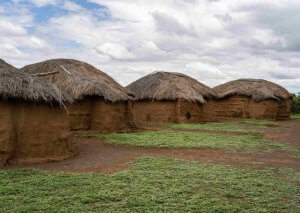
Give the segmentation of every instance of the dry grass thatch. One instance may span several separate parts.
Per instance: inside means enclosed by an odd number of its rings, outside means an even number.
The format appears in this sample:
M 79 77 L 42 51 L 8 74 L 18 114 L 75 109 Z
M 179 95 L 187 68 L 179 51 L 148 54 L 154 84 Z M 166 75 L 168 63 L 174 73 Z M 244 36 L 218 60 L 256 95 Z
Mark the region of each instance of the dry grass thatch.
M 62 94 L 60 90 L 54 85 L 43 79 L 39 77 L 24 73 L 15 68 L 4 61 L 0 59 L 0 95 L 1 99 L 5 100 L 10 99 L 21 99 L 26 101 L 41 102 L 46 102 L 50 103 L 53 102 L 57 102 L 61 104 L 64 102 L 70 102 L 73 100 L 64 94 Z
M 5 69 L 11 70 L 15 70 L 18 69 L 13 66 L 9 64 L 5 61 L 2 59 L 0 59 L 0 70 Z
M 241 79 L 237 80 L 231 81 L 213 88 L 216 92 L 219 98 L 224 98 L 235 95 L 241 95 L 251 97 L 253 100 L 258 101 L 270 99 L 277 100 L 281 100 L 288 99 L 290 98 L 290 94 L 286 89 L 279 85 L 266 80 L 258 79 Z
M 40 75 L 44 78 L 54 83 L 60 89 L 68 94 L 76 100 L 80 100 L 87 96 L 98 96 L 102 97 L 106 100 L 113 102 L 131 100 L 130 92 L 115 81 L 109 76 L 91 65 L 80 61 L 69 59 L 53 59 L 23 67 L 21 70 L 27 73 Z
M 134 82 L 127 86 L 134 94 L 137 100 L 171 100 L 184 99 L 193 102 L 206 103 L 205 99 L 211 99 L 216 97 L 215 92 L 210 88 L 201 83 L 194 79 L 186 75 L 180 73 L 164 72 L 154 72 Z

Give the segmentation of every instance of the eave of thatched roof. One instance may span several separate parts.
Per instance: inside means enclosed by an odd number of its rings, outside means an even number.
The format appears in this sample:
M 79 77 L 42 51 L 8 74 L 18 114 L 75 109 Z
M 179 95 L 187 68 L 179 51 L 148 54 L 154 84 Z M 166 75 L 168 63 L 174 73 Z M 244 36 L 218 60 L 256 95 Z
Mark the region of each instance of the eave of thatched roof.
M 55 59 L 25 66 L 21 70 L 27 73 L 34 74 L 40 74 L 44 78 L 50 81 L 56 85 L 60 90 L 70 95 L 74 100 L 80 100 L 88 96 L 97 96 L 102 97 L 106 100 L 113 102 L 131 100 L 131 93 L 126 89 L 119 84 L 109 76 L 91 65 L 83 62 L 71 59 Z
M 240 80 L 236 80 L 225 83 L 215 87 L 215 88 L 212 89 L 217 93 L 219 99 L 220 98 L 224 98 L 235 95 L 239 95 L 251 97 L 253 100 L 258 101 L 265 100 L 269 99 L 278 100 L 290 99 L 290 94 L 286 89 L 279 85 L 272 82 L 260 79 L 238 79 Z
M 216 97 L 215 93 L 212 89 L 192 78 L 186 75 L 179 73 L 166 72 L 158 71 L 141 78 L 127 86 L 128 89 L 133 92 L 135 96 L 135 100 L 173 100 L 184 99 L 193 102 L 206 103 L 205 99 L 211 99 Z
M 22 72 L 14 67 L 8 64 L 2 60 L 0 60 L 0 97 L 2 100 L 13 99 L 19 99 L 27 101 L 40 102 L 47 102 L 49 103 L 53 102 L 57 102 L 61 104 L 64 102 L 72 102 L 72 99 L 68 96 L 60 91 L 56 86 L 45 80 L 37 76 L 32 75 Z

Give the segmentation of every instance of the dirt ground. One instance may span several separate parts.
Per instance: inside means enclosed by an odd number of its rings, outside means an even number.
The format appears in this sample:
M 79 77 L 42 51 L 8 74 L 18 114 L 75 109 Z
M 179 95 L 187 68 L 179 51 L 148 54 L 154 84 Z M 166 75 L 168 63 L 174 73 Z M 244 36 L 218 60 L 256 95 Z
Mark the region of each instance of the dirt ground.
M 39 164 L 19 165 L 11 165 L 1 169 L 20 168 L 36 168 L 54 171 L 71 172 L 100 172 L 110 174 L 131 168 L 130 162 L 139 157 L 160 157 L 164 156 L 173 158 L 197 161 L 202 163 L 206 163 L 227 165 L 231 165 L 239 167 L 250 166 L 248 167 L 263 168 L 269 167 L 276 168 L 291 168 L 300 171 L 300 158 L 295 158 L 285 151 L 278 151 L 267 153 L 266 152 L 249 154 L 234 152 L 230 153 L 220 149 L 186 149 L 182 148 L 178 149 L 148 147 L 137 147 L 125 145 L 116 145 L 107 143 L 98 139 L 76 136 L 74 139 L 77 146 L 77 154 L 70 158 L 59 162 L 48 162 Z M 266 127 L 264 133 L 264 137 L 277 141 L 281 143 L 286 143 L 295 148 L 300 148 L 300 120 L 292 120 L 280 122 L 280 127 Z

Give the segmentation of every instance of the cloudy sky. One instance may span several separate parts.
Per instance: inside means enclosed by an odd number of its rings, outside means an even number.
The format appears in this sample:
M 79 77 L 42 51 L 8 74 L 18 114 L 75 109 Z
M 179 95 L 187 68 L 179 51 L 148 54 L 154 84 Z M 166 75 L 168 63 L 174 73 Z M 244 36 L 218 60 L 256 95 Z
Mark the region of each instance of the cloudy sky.
M 232 79 L 243 78 L 262 78 L 276 82 L 286 87 L 292 92 L 300 92 L 300 0 L 294 0 L 122 0 L 0 0 L 0 58 L 18 67 L 52 58 L 73 58 L 88 62 L 110 75 L 123 85 L 127 84 L 143 76 L 156 70 L 172 71 L 185 73 L 210 86 L 214 86 Z

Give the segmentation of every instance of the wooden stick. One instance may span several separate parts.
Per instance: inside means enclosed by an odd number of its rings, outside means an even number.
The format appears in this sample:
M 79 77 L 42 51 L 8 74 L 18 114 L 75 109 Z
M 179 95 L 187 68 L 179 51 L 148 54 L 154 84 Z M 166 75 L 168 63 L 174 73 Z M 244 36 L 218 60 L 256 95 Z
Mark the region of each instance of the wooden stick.
M 54 74 L 59 73 L 59 71 L 53 71 L 53 72 L 39 73 L 35 74 L 31 74 L 31 75 L 36 76 L 44 76 Z

